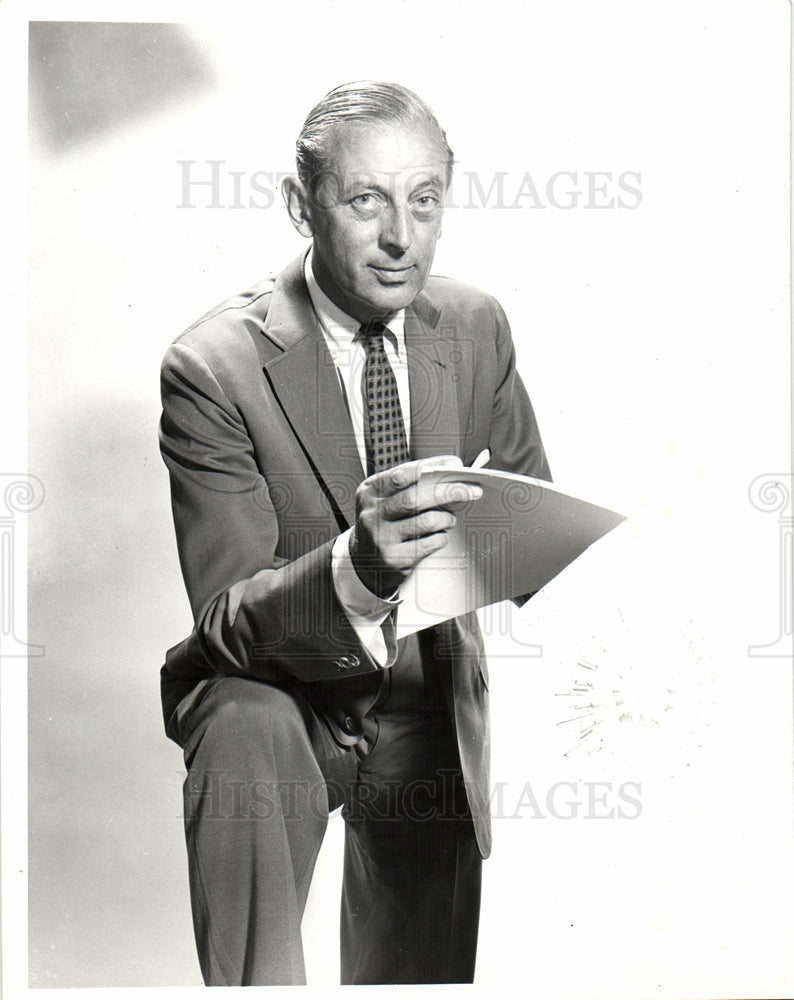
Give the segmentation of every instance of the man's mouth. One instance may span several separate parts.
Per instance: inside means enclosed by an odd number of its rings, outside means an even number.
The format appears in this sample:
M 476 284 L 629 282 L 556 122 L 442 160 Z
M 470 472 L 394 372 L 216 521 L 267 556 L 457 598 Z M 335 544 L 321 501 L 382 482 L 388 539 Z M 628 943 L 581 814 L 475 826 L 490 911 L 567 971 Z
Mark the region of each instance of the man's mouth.
M 381 267 L 383 266 L 370 265 L 371 269 L 375 272 L 379 279 L 387 283 L 399 283 L 407 279 L 408 273 L 412 270 L 414 265 L 402 266 L 397 267 L 393 266 Z

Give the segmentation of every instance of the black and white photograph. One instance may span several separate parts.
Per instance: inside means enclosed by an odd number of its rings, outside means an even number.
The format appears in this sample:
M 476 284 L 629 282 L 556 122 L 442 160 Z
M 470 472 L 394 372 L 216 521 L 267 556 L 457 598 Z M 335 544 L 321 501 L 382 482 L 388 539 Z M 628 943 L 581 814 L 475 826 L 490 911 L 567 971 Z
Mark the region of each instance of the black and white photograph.
M 0 7 L 4 315 L 0 684 L 2 990 L 10 997 L 64 990 L 157 990 L 300 985 L 323 995 L 346 986 L 440 988 L 552 1000 L 782 1000 L 794 993 L 793 576 L 791 277 L 791 5 L 779 0 L 638 5 L 621 0 L 266 4 L 4 2 Z

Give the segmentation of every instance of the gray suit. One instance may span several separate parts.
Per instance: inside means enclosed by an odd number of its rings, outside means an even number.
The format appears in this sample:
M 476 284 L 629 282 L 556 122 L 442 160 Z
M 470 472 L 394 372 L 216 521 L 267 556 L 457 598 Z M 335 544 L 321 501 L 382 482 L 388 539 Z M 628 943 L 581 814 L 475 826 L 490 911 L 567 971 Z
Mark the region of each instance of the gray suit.
M 337 747 L 341 758 L 368 742 L 367 724 L 386 677 L 363 648 L 337 600 L 330 573 L 332 540 L 355 521 L 355 491 L 364 476 L 336 372 L 314 313 L 298 259 L 276 278 L 219 306 L 190 328 L 169 349 L 162 368 L 163 408 L 160 446 L 171 476 L 173 509 L 181 564 L 195 622 L 193 634 L 169 651 L 162 673 L 163 710 L 168 734 L 184 745 L 184 722 L 218 675 L 266 682 L 289 692 L 326 726 L 313 731 L 312 740 Z M 406 312 L 405 333 L 411 391 L 411 458 L 457 453 L 467 465 L 486 447 L 492 452 L 491 467 L 549 479 L 549 471 L 529 398 L 516 372 L 509 328 L 498 302 L 481 292 L 450 279 L 432 278 Z M 451 719 L 469 808 L 481 856 L 490 852 L 487 674 L 476 616 L 468 615 L 428 630 L 406 646 L 402 657 L 432 664 Z

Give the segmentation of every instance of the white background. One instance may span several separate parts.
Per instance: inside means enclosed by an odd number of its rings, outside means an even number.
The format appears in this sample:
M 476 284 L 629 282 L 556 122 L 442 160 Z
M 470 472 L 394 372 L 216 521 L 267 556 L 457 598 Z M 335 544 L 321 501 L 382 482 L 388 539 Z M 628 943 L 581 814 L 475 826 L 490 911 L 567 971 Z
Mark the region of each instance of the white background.
M 225 7 L 213 17 L 199 5 L 113 5 L 117 20 L 194 20 L 187 32 L 208 71 L 208 83 L 57 152 L 32 130 L 25 230 L 25 19 L 107 19 L 108 7 L 7 3 L 1 12 L 5 103 L 3 208 L 17 218 L 5 239 L 4 469 L 30 468 L 45 483 L 45 503 L 18 524 L 17 541 L 30 537 L 30 640 L 46 644 L 47 656 L 30 664 L 30 858 L 25 827 L 25 684 L 20 661 L 3 664 L 3 977 L 7 989 L 27 982 L 25 898 L 30 875 L 31 986 L 197 986 L 180 813 L 181 754 L 162 734 L 156 676 L 164 651 L 190 628 L 171 531 L 167 479 L 156 449 L 159 359 L 171 338 L 212 304 L 287 263 L 303 247 L 279 203 L 265 209 L 182 208 L 180 160 L 224 160 L 230 170 L 289 171 L 295 135 L 309 107 L 339 81 L 368 77 L 400 80 L 433 105 L 456 153 L 458 180 L 503 172 L 509 205 L 528 171 L 546 207 L 449 209 L 434 269 L 484 287 L 504 304 L 556 478 L 564 487 L 630 515 L 625 525 L 584 556 L 519 614 L 484 616 L 490 635 L 495 781 L 503 789 L 493 857 L 486 864 L 477 989 L 543 997 L 790 997 L 794 870 L 791 835 L 791 661 L 747 654 L 781 633 L 781 513 L 760 510 L 747 496 L 755 477 L 790 470 L 789 193 L 789 6 L 783 2 L 591 2 L 324 4 Z M 324 989 L 335 982 L 341 820 L 331 821 L 304 924 L 310 983 Z M 548 202 L 545 184 L 557 171 L 573 171 L 584 191 L 587 171 L 641 172 L 642 201 L 634 209 L 558 208 Z M 599 667 L 592 679 L 603 711 L 586 747 L 568 718 L 582 654 Z M 603 819 L 624 781 L 641 784 L 639 817 Z M 610 782 L 606 806 L 589 809 L 587 782 Z M 25 342 L 30 358 L 29 458 L 25 459 Z M 578 817 L 560 818 L 571 799 L 582 801 Z

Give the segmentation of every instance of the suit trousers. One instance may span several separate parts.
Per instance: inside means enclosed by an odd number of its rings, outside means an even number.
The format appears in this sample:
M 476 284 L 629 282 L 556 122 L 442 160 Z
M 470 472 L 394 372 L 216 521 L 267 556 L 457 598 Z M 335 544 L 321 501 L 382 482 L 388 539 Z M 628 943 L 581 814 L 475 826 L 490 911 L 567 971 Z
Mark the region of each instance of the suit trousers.
M 403 657 L 385 674 L 380 696 L 365 720 L 366 739 L 356 748 L 341 747 L 299 692 L 291 688 L 240 677 L 220 677 L 203 681 L 180 718 L 179 732 L 188 771 L 184 789 L 185 824 L 193 920 L 201 970 L 206 985 L 270 985 L 306 982 L 300 926 L 314 868 L 331 811 L 341 806 L 346 829 L 341 917 L 341 976 L 343 984 L 451 983 L 473 982 L 479 918 L 481 863 L 461 777 L 454 725 L 434 671 L 423 671 L 419 655 Z

